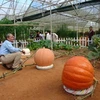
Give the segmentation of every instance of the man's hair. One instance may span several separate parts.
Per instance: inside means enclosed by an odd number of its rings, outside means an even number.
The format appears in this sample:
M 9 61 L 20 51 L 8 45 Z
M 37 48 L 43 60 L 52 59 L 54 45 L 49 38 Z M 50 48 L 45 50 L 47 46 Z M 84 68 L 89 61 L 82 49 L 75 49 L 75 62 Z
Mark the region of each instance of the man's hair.
M 89 28 L 93 28 L 91 25 Z
M 49 30 L 46 32 L 51 33 L 51 31 Z
M 9 33 L 5 36 L 6 39 L 10 37 L 10 35 L 11 35 L 13 34 Z

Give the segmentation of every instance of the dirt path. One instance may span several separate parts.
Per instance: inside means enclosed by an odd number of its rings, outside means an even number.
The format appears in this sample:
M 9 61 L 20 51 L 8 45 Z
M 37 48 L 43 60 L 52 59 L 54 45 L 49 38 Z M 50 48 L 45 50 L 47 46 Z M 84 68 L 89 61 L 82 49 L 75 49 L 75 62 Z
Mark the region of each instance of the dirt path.
M 68 58 L 69 57 L 63 57 L 56 59 L 54 62 L 54 67 L 52 69 L 46 70 L 38 70 L 34 65 L 32 66 L 28 66 L 23 68 L 23 70 L 19 71 L 15 74 L 9 76 L 4 79 L 1 79 L 0 82 L 0 100 L 73 100 L 78 96 L 74 96 L 64 91 L 62 82 L 61 80 L 63 67 L 65 62 Z M 98 84 L 93 96 L 86 99 L 87 100 L 100 100 L 100 84 Z M 99 68 L 95 68 L 95 76 L 100 82 L 100 68 L 98 67 Z M 34 62 L 33 58 L 32 58 L 25 63 L 26 64 L 33 64 Z M 0 73 L 7 71 L 7 70 L 0 65 Z

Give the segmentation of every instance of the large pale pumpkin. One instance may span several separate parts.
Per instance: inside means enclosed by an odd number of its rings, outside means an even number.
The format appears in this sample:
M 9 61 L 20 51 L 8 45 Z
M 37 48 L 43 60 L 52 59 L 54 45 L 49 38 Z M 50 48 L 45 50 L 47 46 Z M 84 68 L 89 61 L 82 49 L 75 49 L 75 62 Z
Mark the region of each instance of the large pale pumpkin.
M 52 50 L 45 48 L 40 48 L 40 50 L 39 48 L 35 54 L 34 58 L 35 62 L 38 66 L 48 66 L 52 64 L 54 60 L 54 54 Z
M 67 60 L 64 66 L 63 72 L 62 75 L 62 81 L 65 86 L 71 89 L 76 90 L 82 90 L 90 87 L 93 83 L 94 71 L 93 67 L 89 61 L 88 60 L 88 59 L 82 56 L 75 56 Z

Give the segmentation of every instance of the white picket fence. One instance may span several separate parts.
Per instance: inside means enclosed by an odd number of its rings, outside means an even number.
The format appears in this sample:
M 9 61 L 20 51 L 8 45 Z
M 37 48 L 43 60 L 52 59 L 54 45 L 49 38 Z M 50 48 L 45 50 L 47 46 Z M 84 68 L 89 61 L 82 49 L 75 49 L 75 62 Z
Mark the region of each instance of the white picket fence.
M 56 41 L 59 43 L 63 42 L 67 44 L 65 45 L 72 45 L 76 46 L 85 47 L 89 46 L 90 43 L 92 43 L 92 40 L 88 40 L 90 39 L 86 37 L 82 37 L 77 39 L 75 38 L 60 38 Z
M 56 41 L 56 42 L 61 43 L 63 42 L 64 43 L 67 45 L 71 45 L 78 46 L 79 45 L 81 47 L 87 47 L 91 42 L 92 44 L 92 40 L 90 40 L 86 37 L 83 37 L 78 39 L 72 38 L 60 38 L 57 40 Z M 18 42 L 16 39 L 13 43 L 14 46 L 17 47 L 24 48 L 28 45 L 28 41 L 24 40 L 19 40 Z M 32 40 L 35 42 L 41 41 L 39 40 Z M 20 41 L 21 45 L 19 47 L 19 43 Z M 1 43 L 2 45 L 2 42 Z
M 27 44 L 28 46 L 28 41 L 24 40 L 18 40 L 20 41 L 15 40 L 13 43 L 13 46 L 19 48 L 26 48 Z M 20 45 L 19 47 L 19 43 L 21 43 Z

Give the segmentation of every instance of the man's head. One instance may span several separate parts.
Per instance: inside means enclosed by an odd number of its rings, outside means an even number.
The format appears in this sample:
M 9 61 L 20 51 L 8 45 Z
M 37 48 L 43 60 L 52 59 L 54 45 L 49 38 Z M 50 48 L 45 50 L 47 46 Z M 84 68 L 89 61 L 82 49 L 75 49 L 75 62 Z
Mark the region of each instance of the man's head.
M 6 39 L 11 42 L 13 42 L 15 38 L 13 35 L 14 34 L 9 33 L 6 35 Z
M 51 34 L 51 31 L 50 30 L 46 31 L 50 34 Z
M 93 30 L 93 27 L 91 26 L 88 28 L 91 30 Z
M 40 34 L 40 32 L 38 31 L 35 33 Z

